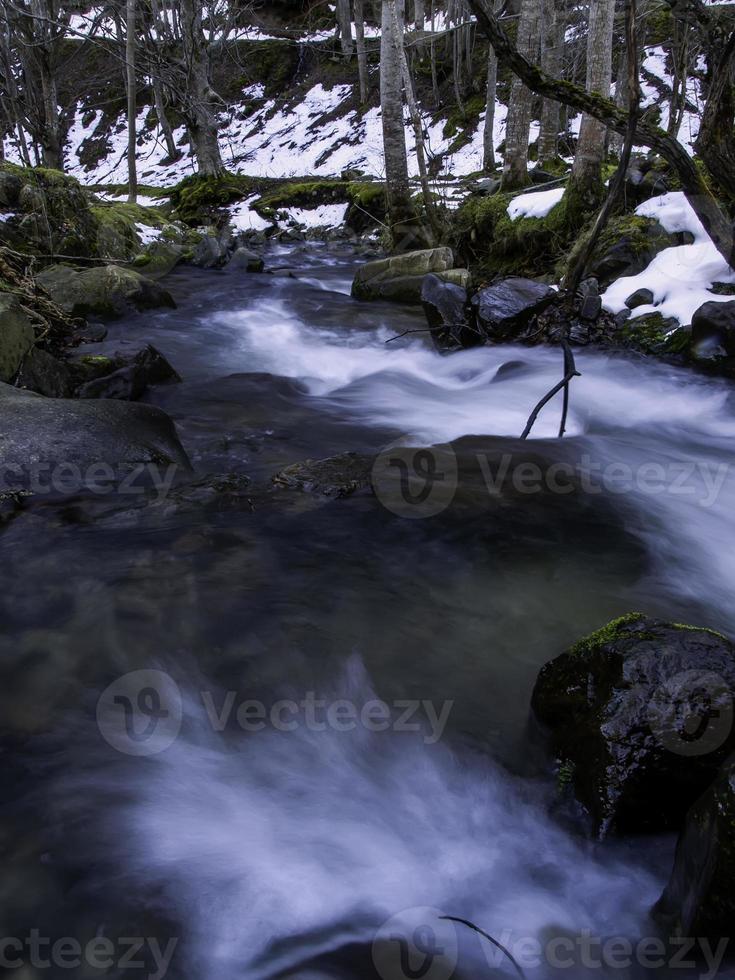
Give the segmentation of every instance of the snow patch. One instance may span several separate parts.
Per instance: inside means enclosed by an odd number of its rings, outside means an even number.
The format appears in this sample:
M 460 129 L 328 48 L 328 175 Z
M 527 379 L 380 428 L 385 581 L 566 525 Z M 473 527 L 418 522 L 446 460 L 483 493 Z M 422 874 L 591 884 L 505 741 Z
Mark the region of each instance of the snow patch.
M 667 318 L 674 318 L 682 325 L 689 325 L 697 309 L 706 302 L 725 302 L 733 300 L 731 296 L 712 293 L 711 288 L 715 281 L 735 285 L 735 274 L 710 240 L 683 192 L 671 192 L 643 203 L 635 210 L 638 215 L 654 218 L 670 233 L 690 232 L 695 238 L 694 244 L 670 247 L 660 252 L 640 275 L 619 278 L 603 293 L 603 305 L 609 312 L 618 313 L 626 308 L 625 299 L 638 289 L 647 288 L 653 293 L 653 303 L 637 307 L 632 312 L 632 318 L 656 312 Z
M 513 221 L 520 217 L 541 218 L 546 217 L 555 206 L 562 200 L 565 188 L 561 187 L 544 191 L 525 193 L 513 199 L 508 205 L 507 212 Z

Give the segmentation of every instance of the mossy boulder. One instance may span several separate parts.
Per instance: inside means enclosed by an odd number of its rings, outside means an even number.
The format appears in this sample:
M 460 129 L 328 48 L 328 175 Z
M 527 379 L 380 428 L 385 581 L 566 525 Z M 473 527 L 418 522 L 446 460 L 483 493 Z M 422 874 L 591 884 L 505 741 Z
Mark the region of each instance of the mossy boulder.
M 6 163 L 0 165 L 6 193 L 15 204 L 9 205 L 18 209 L 18 219 L 6 230 L 14 236 L 9 242 L 0 223 L 0 238 L 17 247 L 22 243 L 23 250 L 35 254 L 89 257 L 96 254 L 98 223 L 90 208 L 91 195 L 73 178 L 60 172 L 43 168 L 25 168 Z
M 560 765 L 570 771 L 574 791 L 600 834 L 658 831 L 680 828 L 687 810 L 716 776 L 719 766 L 735 747 L 732 706 L 735 689 L 735 646 L 725 637 L 711 630 L 656 620 L 634 612 L 611 622 L 541 668 L 531 700 L 536 717 L 550 729 L 552 744 Z
M 676 319 L 663 317 L 660 313 L 652 313 L 629 319 L 621 326 L 619 335 L 624 347 L 649 355 L 677 357 L 685 357 L 690 350 L 692 334 L 690 328 L 680 326 Z
M 735 757 L 731 757 L 723 766 L 713 784 L 694 805 L 687 816 L 685 825 L 678 842 L 673 870 L 668 884 L 654 910 L 654 917 L 664 925 L 670 935 L 705 937 L 714 941 L 731 937 L 735 915 L 735 776 Z
M 399 302 L 420 303 L 424 276 L 434 274 L 445 281 L 466 289 L 469 284 L 468 270 L 454 269 L 454 256 L 452 250 L 446 246 L 437 248 L 412 251 L 367 263 L 358 269 L 353 282 L 352 295 L 356 298 L 366 300 L 384 299 Z
M 171 307 L 176 306 L 170 294 L 158 284 L 131 269 L 108 265 L 81 270 L 67 265 L 54 265 L 42 271 L 37 278 L 38 282 L 64 312 L 74 316 L 85 316 L 91 314 L 109 317 L 118 317 L 132 310 L 143 310 L 160 307 Z
M 600 237 L 587 264 L 587 274 L 598 279 L 601 289 L 607 288 L 614 280 L 626 276 L 633 276 L 643 271 L 657 254 L 664 249 L 681 243 L 677 236 L 670 234 L 655 220 L 637 215 L 625 214 L 611 218 Z M 579 251 L 586 241 L 585 235 L 573 250 L 569 258 L 569 267 L 573 264 Z
M 534 277 L 553 273 L 560 258 L 567 250 L 578 229 L 570 228 L 564 198 L 543 218 L 520 217 L 513 221 L 508 213 L 508 206 L 513 197 L 508 194 L 495 194 L 491 196 L 471 196 L 457 212 L 453 221 L 453 243 L 458 253 L 476 268 L 479 276 L 488 279 L 511 274 Z
M 7 293 L 0 293 L 0 381 L 9 382 L 14 378 L 24 358 L 33 348 L 35 340 L 35 332 L 31 319 L 22 307 L 17 297 Z
M 220 210 L 257 192 L 264 183 L 248 176 L 226 173 L 217 177 L 198 174 L 191 175 L 180 182 L 171 193 L 171 202 L 174 208 L 175 216 L 186 224 L 192 226 L 208 224 L 215 218 Z
M 96 255 L 102 258 L 127 261 L 133 259 L 143 251 L 144 243 L 140 228 L 161 230 L 168 224 L 164 216 L 155 208 L 124 202 L 97 203 L 90 208 L 98 226 Z

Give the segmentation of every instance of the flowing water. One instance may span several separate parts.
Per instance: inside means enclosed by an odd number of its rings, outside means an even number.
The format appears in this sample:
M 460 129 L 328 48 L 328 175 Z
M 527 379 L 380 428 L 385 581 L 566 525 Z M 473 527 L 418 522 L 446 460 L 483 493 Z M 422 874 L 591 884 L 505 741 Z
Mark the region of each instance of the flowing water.
M 558 444 L 559 404 L 545 410 L 527 447 L 517 442 L 533 404 L 560 378 L 560 354 L 548 349 L 482 348 L 442 357 L 429 348 L 421 314 L 409 308 L 353 303 L 348 293 L 356 259 L 349 253 L 311 245 L 269 254 L 270 276 L 179 271 L 169 281 L 180 307 L 115 324 L 99 350 L 150 341 L 169 357 L 185 380 L 146 396 L 173 416 L 197 474 L 252 478 L 253 503 L 239 506 L 168 506 L 167 501 L 34 501 L 1 531 L 0 584 L 4 782 L 2 936 L 76 937 L 79 942 L 140 936 L 175 945 L 163 969 L 147 941 L 132 976 L 232 978 L 482 977 L 515 975 L 512 960 L 468 929 L 436 918 L 439 913 L 470 919 L 511 951 L 527 976 L 701 976 L 707 967 L 677 968 L 668 946 L 662 967 L 600 965 L 580 954 L 584 936 L 631 941 L 657 936 L 648 914 L 669 874 L 674 841 L 665 839 L 594 842 L 564 802 L 527 706 L 539 667 L 582 635 L 629 609 L 735 632 L 730 594 L 735 562 L 732 521 L 735 485 L 730 465 L 735 413 L 729 385 L 637 357 L 580 351 L 566 440 Z M 475 462 L 473 495 L 437 515 L 413 521 L 368 493 L 327 500 L 267 487 L 271 476 L 290 463 L 352 451 L 374 455 L 386 447 L 450 444 L 463 472 Z M 113 743 L 97 701 L 121 677 L 153 670 L 180 710 L 172 736 L 139 756 Z M 508 507 L 483 485 L 480 459 L 504 457 L 563 464 L 576 482 L 518 491 Z M 443 955 L 401 962 L 396 938 L 430 915 Z M 22 978 L 102 975 L 101 969 L 34 966 L 25 961 Z M 382 724 L 345 724 L 336 703 L 358 712 L 390 709 Z M 576 951 L 569 961 L 549 962 L 548 943 L 569 940 Z M 131 976 L 118 957 L 104 975 Z

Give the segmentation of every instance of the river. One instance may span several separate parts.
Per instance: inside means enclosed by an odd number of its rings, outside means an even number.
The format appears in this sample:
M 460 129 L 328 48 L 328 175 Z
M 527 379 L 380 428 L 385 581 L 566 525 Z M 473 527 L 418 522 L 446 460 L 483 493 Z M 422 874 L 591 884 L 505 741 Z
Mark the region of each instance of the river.
M 170 359 L 184 380 L 145 396 L 171 414 L 198 475 L 248 476 L 261 489 L 285 465 L 350 451 L 374 455 L 388 446 L 452 445 L 461 477 L 456 501 L 433 516 L 411 519 L 367 492 L 329 501 L 282 489 L 273 507 L 254 491 L 253 506 L 170 507 L 78 499 L 34 504 L 1 531 L 3 782 L 3 936 L 26 937 L 33 928 L 52 938 L 152 937 L 177 943 L 165 975 L 174 978 L 355 978 L 453 975 L 441 957 L 423 974 L 375 952 L 424 909 L 469 919 L 504 944 L 528 977 L 694 977 L 705 971 L 664 965 L 593 966 L 579 959 L 579 936 L 639 938 L 657 935 L 647 915 L 669 875 L 673 839 L 590 841 L 558 785 L 527 706 L 539 667 L 586 633 L 630 609 L 735 633 L 732 446 L 735 416 L 730 384 L 632 355 L 579 351 L 566 440 L 557 443 L 558 401 L 544 411 L 526 448 L 517 441 L 533 405 L 561 376 L 558 350 L 485 347 L 442 357 L 431 349 L 417 310 L 349 299 L 355 256 L 337 247 L 310 245 L 276 248 L 268 256 L 269 275 L 178 270 L 167 281 L 179 308 L 117 321 L 99 349 L 150 341 Z M 136 671 L 158 671 L 180 708 L 175 734 L 160 751 L 132 754 L 111 743 L 97 709 L 101 692 Z M 436 919 L 434 925 L 457 977 L 512 976 L 513 962 L 466 928 Z M 540 460 L 544 486 L 518 489 L 507 506 L 483 486 L 482 454 L 496 462 L 505 454 L 513 461 Z M 553 966 L 532 950 L 561 937 L 577 945 L 570 964 Z M 25 965 L 22 980 L 71 975 L 68 968 Z M 134 976 L 162 975 L 148 943 Z M 467 460 L 478 462 L 471 495 L 462 497 Z M 552 462 L 564 464 L 552 486 L 546 477 Z M 389 706 L 392 721 L 364 724 Z

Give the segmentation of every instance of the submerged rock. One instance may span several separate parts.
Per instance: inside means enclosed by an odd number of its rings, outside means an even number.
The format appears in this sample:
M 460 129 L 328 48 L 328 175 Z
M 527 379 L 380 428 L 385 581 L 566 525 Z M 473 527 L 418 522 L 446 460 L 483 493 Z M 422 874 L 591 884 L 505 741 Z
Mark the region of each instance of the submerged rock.
M 735 781 L 735 757 L 731 757 L 722 768 L 713 784 L 694 805 L 687 815 L 685 826 L 678 841 L 674 866 L 669 882 L 654 910 L 654 916 L 676 935 L 704 937 L 714 940 L 731 936 L 735 917 Z
M 130 269 L 110 265 L 81 270 L 66 265 L 54 265 L 42 271 L 37 278 L 38 282 L 64 312 L 74 316 L 84 316 L 90 314 L 113 317 L 120 316 L 133 309 L 138 311 L 160 307 L 176 307 L 169 292 L 155 282 Z
M 30 318 L 21 305 L 18 298 L 8 293 L 1 293 L 0 298 L 0 381 L 5 382 L 11 381 L 15 376 L 24 358 L 31 350 L 35 341 L 35 331 Z
M 130 400 L 138 400 L 151 385 L 180 382 L 181 378 L 171 364 L 156 348 L 149 344 L 135 351 L 116 351 L 110 356 L 96 356 L 83 355 L 73 364 L 77 379 L 87 378 L 80 385 L 77 393 L 80 398 L 91 399 L 96 398 Z
M 565 771 L 570 771 L 576 796 L 590 814 L 598 832 L 656 831 L 680 827 L 687 810 L 714 778 L 722 761 L 735 746 L 732 721 L 732 700 L 735 689 L 735 647 L 727 638 L 709 630 L 659 621 L 636 613 L 612 622 L 541 668 L 531 701 L 537 717 L 551 729 L 552 743 Z
M 273 483 L 282 488 L 333 497 L 346 497 L 370 486 L 373 458 L 353 452 L 348 452 L 319 460 L 311 460 L 295 463 L 285 468 L 273 477 Z
M 517 277 L 507 277 L 478 292 L 472 299 L 472 303 L 478 327 L 490 341 L 501 342 L 513 339 L 526 327 L 533 316 L 541 312 L 550 304 L 556 295 L 555 291 L 548 285 L 534 280 Z
M 141 463 L 178 466 L 189 471 L 190 463 L 177 435 L 173 422 L 164 412 L 151 406 L 112 401 L 83 401 L 49 398 L 0 384 L 0 416 L 3 422 L 0 432 L 0 458 L 5 466 L 2 475 L 6 490 L 24 489 L 33 477 L 41 473 L 50 478 L 56 468 L 68 476 L 84 477 L 93 466 L 100 463 L 115 467 L 128 467 Z

